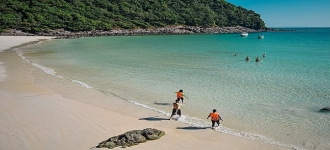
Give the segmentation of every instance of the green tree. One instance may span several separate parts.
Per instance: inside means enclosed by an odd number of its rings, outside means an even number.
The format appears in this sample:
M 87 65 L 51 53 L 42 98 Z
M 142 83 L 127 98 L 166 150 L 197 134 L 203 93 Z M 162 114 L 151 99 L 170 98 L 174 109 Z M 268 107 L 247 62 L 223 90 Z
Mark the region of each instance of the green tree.
M 65 28 L 63 29 L 72 31 L 99 30 L 110 30 L 116 28 L 126 28 L 124 29 L 159 27 L 177 25 L 197 26 L 210 27 L 218 26 L 222 27 L 227 26 L 242 26 L 255 29 L 261 29 L 266 28 L 264 21 L 260 18 L 260 14 L 255 13 L 253 10 L 248 10 L 240 6 L 236 7 L 235 5 L 229 3 L 224 0 L 134 0 L 47 0 L 7 0 L 0 3 L 0 30 L 1 32 L 7 29 L 21 29 L 28 32 L 39 32 L 43 30 Z

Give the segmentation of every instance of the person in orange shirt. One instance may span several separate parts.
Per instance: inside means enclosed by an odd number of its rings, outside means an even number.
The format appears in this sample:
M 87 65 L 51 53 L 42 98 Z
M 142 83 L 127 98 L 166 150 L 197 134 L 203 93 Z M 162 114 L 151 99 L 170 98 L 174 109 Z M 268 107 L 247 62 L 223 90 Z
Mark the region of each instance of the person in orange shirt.
M 213 109 L 213 112 L 212 112 L 208 115 L 207 120 L 210 116 L 211 117 L 212 125 L 212 129 L 214 129 L 215 122 L 216 123 L 217 123 L 219 127 L 220 123 L 220 119 L 221 120 L 223 121 L 220 115 L 218 114 L 216 109 Z
M 182 97 L 185 97 L 189 99 L 188 97 L 183 94 L 183 90 L 182 89 L 177 92 L 175 92 L 177 95 L 177 99 L 175 100 L 181 100 L 182 101 L 182 105 L 183 103 L 184 98 Z

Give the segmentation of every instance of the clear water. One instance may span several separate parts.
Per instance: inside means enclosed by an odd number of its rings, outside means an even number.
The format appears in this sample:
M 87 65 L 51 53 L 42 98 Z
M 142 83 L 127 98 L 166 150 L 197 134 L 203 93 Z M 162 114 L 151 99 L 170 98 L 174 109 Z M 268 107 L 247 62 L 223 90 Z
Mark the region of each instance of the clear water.
M 266 38 L 257 40 L 258 33 L 250 33 L 248 37 L 242 37 L 238 34 L 177 35 L 147 36 L 93 37 L 75 39 L 55 40 L 19 50 L 19 54 L 46 72 L 55 76 L 70 80 L 88 88 L 100 90 L 116 95 L 127 101 L 158 111 L 168 116 L 171 110 L 171 105 L 176 97 L 175 92 L 182 89 L 189 99 L 185 99 L 182 109 L 184 116 L 179 120 L 193 126 L 211 126 L 206 116 L 215 107 L 224 119 L 223 126 L 216 130 L 220 132 L 293 148 L 294 149 L 330 149 L 330 113 L 318 113 L 319 108 L 330 107 L 330 28 L 300 28 L 295 32 L 270 32 L 262 33 Z M 253 60 L 258 56 L 262 58 L 261 63 Z M 247 56 L 252 59 L 248 62 L 243 59 Z M 266 53 L 266 57 L 262 57 L 262 53 Z

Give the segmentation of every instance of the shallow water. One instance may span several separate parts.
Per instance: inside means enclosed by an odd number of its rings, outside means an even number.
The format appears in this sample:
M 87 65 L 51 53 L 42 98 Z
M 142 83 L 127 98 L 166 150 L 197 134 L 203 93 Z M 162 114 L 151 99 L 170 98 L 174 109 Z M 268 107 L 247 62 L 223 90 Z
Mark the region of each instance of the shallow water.
M 72 81 L 85 87 L 94 89 L 113 94 L 125 100 L 162 113 L 168 116 L 176 96 L 174 92 L 183 89 L 189 99 L 186 98 L 181 108 L 184 115 L 179 121 L 185 122 L 192 126 L 203 127 L 210 126 L 210 122 L 206 118 L 209 112 L 215 107 L 224 118 L 223 126 L 217 131 L 296 149 L 330 149 L 329 143 L 330 139 L 330 114 L 318 113 L 319 109 L 330 105 L 330 28 L 301 28 L 294 32 L 265 32 L 265 39 L 257 39 L 258 33 L 250 33 L 248 37 L 242 37 L 238 34 L 179 35 L 147 36 L 93 37 L 75 39 L 55 40 L 17 50 L 22 57 L 51 75 Z M 261 58 L 261 62 L 253 61 L 257 56 Z M 252 59 L 248 62 L 243 59 L 247 56 Z M 262 57 L 262 53 L 266 53 L 266 57 Z

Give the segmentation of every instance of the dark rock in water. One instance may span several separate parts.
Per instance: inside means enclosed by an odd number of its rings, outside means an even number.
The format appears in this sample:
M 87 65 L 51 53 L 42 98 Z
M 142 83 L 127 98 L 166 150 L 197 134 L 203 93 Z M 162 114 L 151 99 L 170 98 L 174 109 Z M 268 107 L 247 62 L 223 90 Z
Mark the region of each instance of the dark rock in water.
M 149 128 L 145 128 L 147 129 L 139 130 L 135 130 L 129 131 L 123 134 L 116 136 L 110 138 L 100 143 L 95 147 L 98 148 L 107 148 L 112 149 L 116 147 L 120 146 L 123 148 L 124 148 L 132 146 L 137 145 L 140 143 L 148 142 L 146 141 L 149 140 L 156 140 L 165 135 L 165 132 L 157 129 Z
M 321 112 L 330 112 L 330 107 L 326 107 L 319 110 Z

